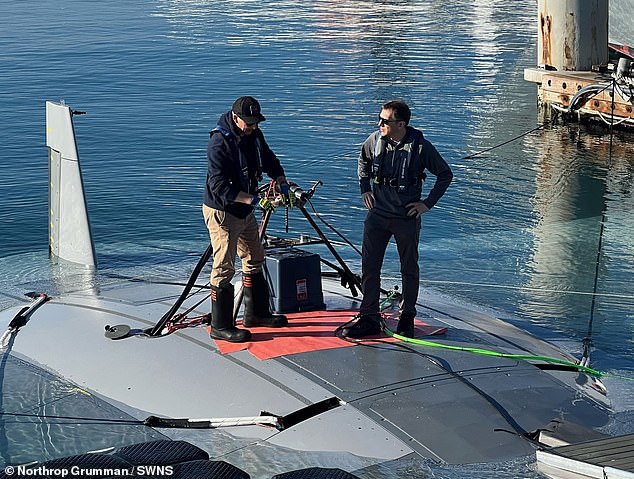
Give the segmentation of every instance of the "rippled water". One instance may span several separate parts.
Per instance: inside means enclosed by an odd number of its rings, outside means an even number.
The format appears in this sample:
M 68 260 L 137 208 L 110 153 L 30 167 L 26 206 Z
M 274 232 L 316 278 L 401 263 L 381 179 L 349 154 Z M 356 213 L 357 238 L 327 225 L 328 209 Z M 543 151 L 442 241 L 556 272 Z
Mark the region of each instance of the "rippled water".
M 200 212 L 208 131 L 238 95 L 252 94 L 261 100 L 267 120 L 262 126 L 270 144 L 283 161 L 288 177 L 306 187 L 316 180 L 324 181 L 312 202 L 319 213 L 353 243 L 360 246 L 364 212 L 357 187 L 356 162 L 359 146 L 374 127 L 381 102 L 403 97 L 413 109 L 412 124 L 421 128 L 453 167 L 456 180 L 438 206 L 424 217 L 421 270 L 423 285 L 496 310 L 511 321 L 548 335 L 561 333 L 575 350 L 590 332 L 595 344 L 595 368 L 633 373 L 634 369 L 634 267 L 633 212 L 634 144 L 631 137 L 558 122 L 526 134 L 541 124 L 536 109 L 536 86 L 523 80 L 523 69 L 536 65 L 536 2 L 470 1 L 266 1 L 247 3 L 193 0 L 148 0 L 85 2 L 75 0 L 1 3 L 3 73 L 0 77 L 2 159 L 0 163 L 0 291 L 21 294 L 25 287 L 59 273 L 47 262 L 47 159 L 44 126 L 44 101 L 61 99 L 87 115 L 74 117 L 98 258 L 102 271 L 186 277 L 208 242 Z M 383 272 L 389 288 L 398 280 L 396 251 L 390 248 Z M 358 270 L 359 257 L 351 248 L 341 253 Z M 282 231 L 284 216 L 278 213 L 270 228 Z M 290 214 L 291 227 L 304 228 L 300 215 Z M 13 299 L 0 295 L 1 305 Z
M 26 464 L 34 459 L 47 460 L 112 447 L 112 444 L 126 444 L 165 439 L 158 431 L 138 425 L 108 424 L 104 422 L 115 418 L 135 422 L 133 417 L 123 414 L 119 410 L 68 382 L 60 379 L 40 368 L 9 355 L 3 355 L 0 370 L 0 409 L 3 413 L 0 417 L 0 467 L 9 464 Z M 43 420 L 41 416 L 56 417 L 57 419 Z M 23 448 L 9 447 L 20 443 Z M 64 418 L 87 418 L 82 420 Z

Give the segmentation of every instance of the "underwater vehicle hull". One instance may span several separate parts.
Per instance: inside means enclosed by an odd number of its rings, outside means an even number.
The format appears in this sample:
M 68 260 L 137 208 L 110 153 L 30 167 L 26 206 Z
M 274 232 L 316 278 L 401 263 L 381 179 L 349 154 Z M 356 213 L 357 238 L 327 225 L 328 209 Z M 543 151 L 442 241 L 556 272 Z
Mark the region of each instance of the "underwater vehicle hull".
M 252 328 L 253 341 L 238 345 L 210 340 L 206 326 L 182 329 L 165 336 L 151 337 L 139 333 L 151 327 L 183 288 L 177 285 L 124 280 L 95 291 L 77 291 L 49 300 L 33 313 L 12 342 L 10 353 L 66 378 L 84 390 L 114 404 L 141 420 L 151 415 L 172 418 L 194 418 L 258 416 L 263 410 L 281 417 L 333 397 L 336 405 L 320 410 L 282 431 L 257 425 L 228 427 L 229 432 L 242 440 L 266 442 L 284 448 L 325 452 L 343 452 L 386 462 L 412 454 L 449 464 L 500 461 L 533 453 L 538 447 L 527 435 L 560 420 L 593 428 L 605 425 L 610 420 L 607 399 L 592 387 L 592 381 L 584 372 L 543 370 L 532 362 L 410 344 L 384 336 L 352 344 L 335 337 L 335 328 L 352 317 L 357 301 L 333 279 L 323 279 L 326 311 L 291 313 L 289 325 L 274 332 L 265 328 Z M 471 346 L 515 354 L 529 354 L 572 360 L 553 346 L 492 316 L 429 296 L 424 301 L 427 325 L 417 324 L 421 331 L 428 325 L 447 328 L 447 332 L 433 340 L 444 344 Z M 106 326 L 128 324 L 133 334 L 120 340 L 106 337 Z M 6 327 L 19 310 L 11 309 L 0 312 L 0 328 Z M 200 300 L 207 290 L 190 296 L 183 308 Z M 302 346 L 296 346 L 317 339 L 321 344 Z M 222 346 L 238 350 L 223 353 Z M 199 312 L 205 315 L 206 301 Z
M 532 455 L 544 445 L 537 442 L 540 430 L 567 429 L 590 434 L 610 422 L 609 402 L 593 376 L 574 366 L 576 360 L 554 345 L 479 309 L 424 290 L 418 298 L 417 342 L 385 334 L 360 341 L 347 341 L 336 335 L 338 328 L 353 318 L 359 307 L 358 297 L 337 278 L 320 276 L 319 309 L 290 313 L 288 326 L 276 329 L 252 328 L 253 339 L 247 344 L 211 340 L 205 323 L 152 336 L 160 318 L 183 298 L 177 312 L 205 316 L 209 311 L 209 287 L 198 287 L 184 298 L 184 284 L 121 277 L 97 279 L 93 244 L 68 247 L 69 241 L 92 243 L 69 107 L 47 102 L 47 140 L 57 172 L 70 168 L 71 186 L 54 177 L 57 216 L 71 211 L 75 216 L 70 223 L 53 217 L 55 244 L 50 253 L 61 258 L 70 250 L 73 261 L 90 266 L 87 281 L 60 288 L 61 294 L 38 299 L 37 307 L 27 310 L 29 303 L 0 311 L 4 352 L 72 382 L 78 394 L 93 395 L 139 421 L 139 427 L 153 427 L 168 436 L 182 438 L 208 451 L 210 456 L 230 459 L 243 469 L 262 467 L 272 471 L 271 458 L 285 457 L 284 469 L 333 461 L 350 471 L 407 461 L 461 464 L 500 462 Z M 387 310 L 387 328 L 395 330 L 394 313 Z M 79 226 L 83 232 L 81 241 L 71 233 Z M 224 434 L 222 443 L 215 440 L 221 428 Z M 301 282 L 301 295 L 311 291 Z

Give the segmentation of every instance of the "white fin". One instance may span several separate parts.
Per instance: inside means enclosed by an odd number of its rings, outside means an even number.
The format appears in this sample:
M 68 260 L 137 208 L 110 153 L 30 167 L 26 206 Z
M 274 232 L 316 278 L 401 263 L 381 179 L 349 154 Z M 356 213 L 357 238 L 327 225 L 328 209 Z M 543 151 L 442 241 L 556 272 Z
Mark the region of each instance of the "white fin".
M 51 257 L 85 265 L 91 268 L 96 268 L 97 264 L 86 203 L 72 119 L 72 112 L 67 105 L 46 101 L 46 142 L 49 152 L 49 250 Z

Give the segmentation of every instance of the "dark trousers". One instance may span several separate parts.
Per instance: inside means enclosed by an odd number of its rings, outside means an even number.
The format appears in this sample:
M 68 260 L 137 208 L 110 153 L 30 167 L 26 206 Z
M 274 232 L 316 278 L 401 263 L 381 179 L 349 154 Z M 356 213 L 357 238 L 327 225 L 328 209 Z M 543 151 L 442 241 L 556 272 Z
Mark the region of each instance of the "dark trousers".
M 421 223 L 420 218 L 400 218 L 396 219 L 382 217 L 370 210 L 365 220 L 362 248 L 362 281 L 363 297 L 360 309 L 360 314 L 377 314 L 379 310 L 379 302 L 381 283 L 381 270 L 387 246 L 392 236 L 394 236 L 400 260 L 400 268 L 402 283 L 402 301 L 400 307 L 401 313 L 411 313 L 416 314 L 416 305 L 419 289 L 419 256 L 418 247 L 420 235 Z

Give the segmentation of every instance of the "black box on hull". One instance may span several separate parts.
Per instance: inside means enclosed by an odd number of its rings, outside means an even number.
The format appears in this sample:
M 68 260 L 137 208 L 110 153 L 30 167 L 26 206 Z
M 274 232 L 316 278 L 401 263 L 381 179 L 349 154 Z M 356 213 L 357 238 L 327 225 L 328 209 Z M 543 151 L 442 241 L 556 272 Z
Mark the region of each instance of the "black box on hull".
M 266 279 L 271 287 L 271 294 L 272 308 L 275 313 L 286 313 L 317 310 L 325 308 L 322 291 L 320 261 L 319 255 L 295 248 L 286 248 L 275 250 L 267 250 L 266 262 L 264 270 Z

